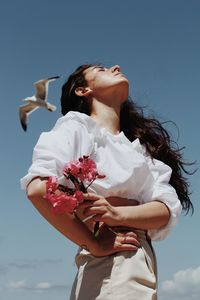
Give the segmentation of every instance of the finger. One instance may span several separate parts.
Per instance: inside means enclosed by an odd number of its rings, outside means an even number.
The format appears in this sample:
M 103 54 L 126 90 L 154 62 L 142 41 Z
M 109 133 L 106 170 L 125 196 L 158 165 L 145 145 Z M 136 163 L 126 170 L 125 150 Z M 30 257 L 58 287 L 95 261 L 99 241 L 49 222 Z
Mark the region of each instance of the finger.
M 126 232 L 125 235 L 126 236 L 130 236 L 135 238 L 138 239 L 138 237 L 136 233 L 131 231 L 130 232 Z
M 102 200 L 95 200 L 91 201 L 87 200 L 84 200 L 83 202 L 79 204 L 79 208 L 80 206 L 83 210 L 83 212 L 86 208 L 96 206 L 100 205 L 98 206 L 105 204 L 100 201 Z
M 115 231 L 117 234 L 117 235 L 125 237 L 123 236 L 130 236 L 136 238 L 137 238 L 137 234 L 133 232 L 127 232 L 121 231 L 123 232 Z
M 85 217 L 86 217 L 92 214 L 104 214 L 106 211 L 104 207 L 100 207 L 100 206 L 98 207 L 87 207 L 84 211 L 83 213 Z
M 83 196 L 85 200 L 91 200 L 89 201 L 99 200 L 97 199 L 101 198 L 101 196 L 93 193 L 84 193 Z
M 79 208 L 80 207 L 83 209 L 94 205 L 96 201 L 95 200 L 93 201 L 84 200 L 83 202 L 79 204 Z
M 97 200 L 91 200 L 93 201 L 88 200 L 84 200 L 84 202 L 83 203 L 89 206 L 95 206 L 93 205 L 97 206 L 100 205 L 98 206 L 103 205 L 109 204 L 108 203 L 104 198 L 100 198 Z
M 137 247 L 140 247 L 141 245 L 139 241 L 133 237 L 129 236 L 123 236 L 125 237 L 120 236 L 119 238 L 118 236 L 118 241 L 119 241 L 123 244 L 131 244 Z
M 115 247 L 117 251 L 135 251 L 139 248 L 137 246 L 130 244 L 115 244 Z
M 137 239 L 138 239 L 137 234 L 135 232 L 131 231 L 125 231 L 122 229 L 117 228 L 116 230 L 116 227 L 112 227 L 112 229 L 118 234 L 116 235 L 123 236 L 131 236 Z

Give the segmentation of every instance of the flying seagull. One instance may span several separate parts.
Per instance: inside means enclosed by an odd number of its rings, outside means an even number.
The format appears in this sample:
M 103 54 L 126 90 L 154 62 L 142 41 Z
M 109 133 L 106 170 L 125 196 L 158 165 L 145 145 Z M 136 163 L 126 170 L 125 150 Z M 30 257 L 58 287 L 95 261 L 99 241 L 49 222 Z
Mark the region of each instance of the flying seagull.
M 22 101 L 28 102 L 24 105 L 19 106 L 19 114 L 20 120 L 22 127 L 26 132 L 27 128 L 28 118 L 29 115 L 40 107 L 45 108 L 51 112 L 56 110 L 56 106 L 53 105 L 48 102 L 47 103 L 48 91 L 48 86 L 50 82 L 54 81 L 59 78 L 61 77 L 59 76 L 54 76 L 56 77 L 52 77 L 45 79 L 40 80 L 34 83 L 35 89 L 36 87 L 36 92 L 33 96 L 25 98 Z

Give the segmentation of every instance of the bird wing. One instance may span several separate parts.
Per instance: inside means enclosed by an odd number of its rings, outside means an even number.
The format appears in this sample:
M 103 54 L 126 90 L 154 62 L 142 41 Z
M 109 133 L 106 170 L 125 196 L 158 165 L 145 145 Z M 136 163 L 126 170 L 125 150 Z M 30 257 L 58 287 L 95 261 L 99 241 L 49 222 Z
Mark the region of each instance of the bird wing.
M 48 85 L 47 84 L 48 82 L 45 78 L 44 80 L 40 80 L 34 83 L 34 85 L 36 89 L 36 93 L 35 95 L 38 100 L 38 98 L 45 101 L 47 98 L 47 94 L 48 90 L 47 92 Z
M 19 107 L 19 114 L 20 120 L 22 127 L 24 130 L 25 131 L 27 130 L 27 126 L 28 116 L 29 115 L 34 111 L 38 109 L 38 106 L 36 106 L 32 104 L 28 104 L 20 106 Z
M 61 77 L 59 76 L 56 76 L 52 77 L 48 77 L 50 78 L 40 80 L 34 83 L 35 89 L 36 87 L 36 95 L 35 93 L 36 98 L 38 98 L 42 100 L 46 101 L 48 96 L 48 88 L 49 82 L 53 81 Z

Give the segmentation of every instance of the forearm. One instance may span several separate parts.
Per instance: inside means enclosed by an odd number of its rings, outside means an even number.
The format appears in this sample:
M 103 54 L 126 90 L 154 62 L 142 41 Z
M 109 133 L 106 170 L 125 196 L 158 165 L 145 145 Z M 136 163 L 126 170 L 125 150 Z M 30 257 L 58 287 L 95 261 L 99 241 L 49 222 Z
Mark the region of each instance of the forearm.
M 97 248 L 97 242 L 93 234 L 74 214 L 70 214 L 58 215 L 54 213 L 50 205 L 43 197 L 46 192 L 46 183 L 44 180 L 36 179 L 28 185 L 27 194 L 28 197 L 39 212 L 48 222 L 62 234 L 73 242 L 80 246 L 86 245 L 88 249 L 92 252 Z
M 119 226 L 123 226 L 132 227 L 145 230 L 152 229 L 158 229 L 164 227 L 168 222 L 170 217 L 170 213 L 169 210 L 165 204 L 161 202 L 157 201 L 154 201 L 136 206 L 129 206 L 117 207 L 118 213 L 119 218 L 118 219 Z
M 168 208 L 164 203 L 157 200 L 144 204 L 138 205 L 138 202 L 134 200 L 121 198 L 117 197 L 107 198 L 106 199 L 102 196 L 97 194 L 91 193 L 86 193 L 85 196 L 85 200 L 91 200 L 81 204 L 83 211 L 84 217 L 94 216 L 91 218 L 95 221 L 105 222 L 109 226 L 114 227 L 119 226 L 128 227 L 146 230 L 153 229 L 158 229 L 164 227 L 169 222 L 170 216 L 170 212 Z M 114 202 L 116 205 L 115 207 Z

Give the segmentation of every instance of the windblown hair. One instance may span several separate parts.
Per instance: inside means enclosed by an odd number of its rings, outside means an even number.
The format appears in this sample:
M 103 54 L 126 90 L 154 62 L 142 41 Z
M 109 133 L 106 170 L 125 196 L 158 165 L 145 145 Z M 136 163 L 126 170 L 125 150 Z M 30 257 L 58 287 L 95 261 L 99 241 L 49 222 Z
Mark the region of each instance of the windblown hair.
M 145 117 L 142 107 L 137 106 L 130 98 L 122 104 L 120 115 L 120 130 L 123 131 L 126 136 L 132 143 L 137 137 L 146 148 L 152 159 L 154 158 L 162 161 L 172 168 L 172 173 L 171 178 L 169 183 L 174 187 L 181 202 L 183 210 L 185 210 L 187 215 L 189 210 L 194 211 L 193 205 L 190 199 L 189 186 L 187 179 L 184 177 L 184 173 L 188 175 L 194 174 L 186 170 L 187 166 L 191 165 L 191 163 L 187 163 L 183 161 L 181 150 L 177 147 L 171 146 L 174 144 L 168 132 L 157 119 Z M 74 90 L 78 87 L 83 87 L 87 86 L 87 81 L 85 80 L 83 72 L 88 68 L 94 66 L 93 64 L 86 64 L 78 67 L 70 76 L 62 88 L 61 103 L 61 111 L 63 115 L 70 111 L 76 111 L 91 115 L 91 108 L 89 103 L 82 97 L 76 95 Z

